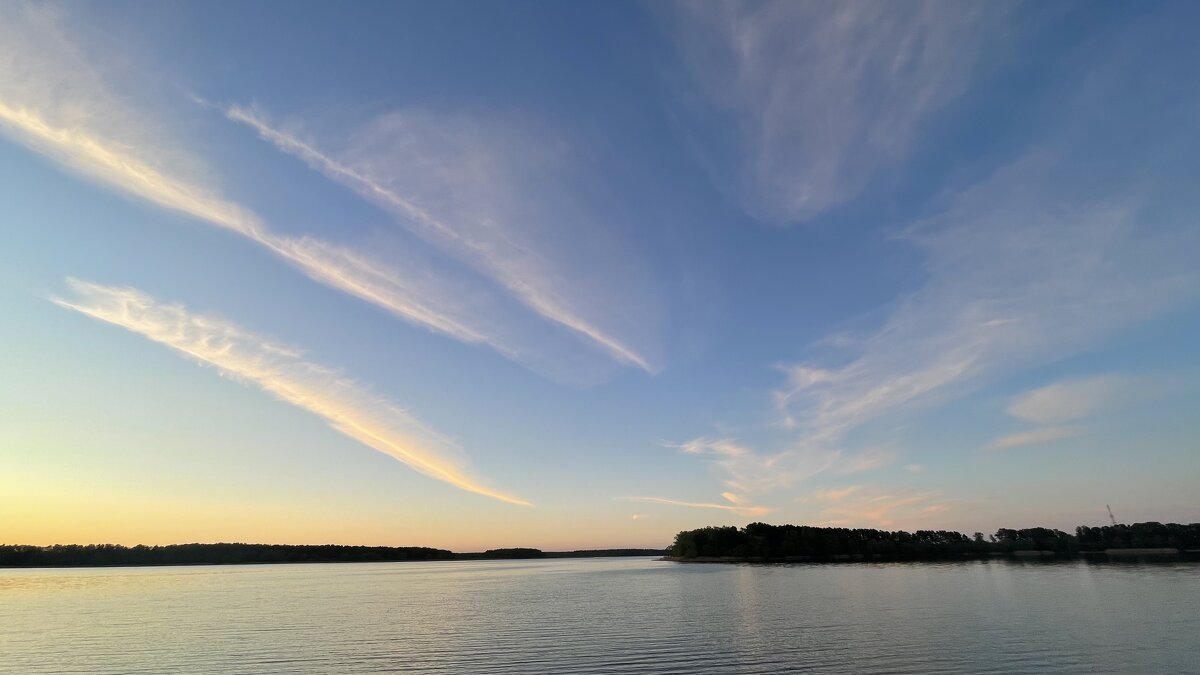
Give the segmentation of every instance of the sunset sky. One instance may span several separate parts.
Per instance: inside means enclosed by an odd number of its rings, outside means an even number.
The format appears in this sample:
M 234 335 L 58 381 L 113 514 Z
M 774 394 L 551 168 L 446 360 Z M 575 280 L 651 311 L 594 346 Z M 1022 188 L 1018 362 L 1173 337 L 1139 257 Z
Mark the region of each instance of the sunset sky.
M 141 1 L 0 6 L 0 543 L 171 543 L 203 541 L 425 545 L 464 551 L 511 545 L 558 549 L 666 545 L 681 528 L 754 522 L 991 532 L 1001 526 L 1103 524 L 1108 503 L 1121 521 L 1200 522 L 1200 52 L 1200 3 L 689 3 L 563 2 L 193 3 Z

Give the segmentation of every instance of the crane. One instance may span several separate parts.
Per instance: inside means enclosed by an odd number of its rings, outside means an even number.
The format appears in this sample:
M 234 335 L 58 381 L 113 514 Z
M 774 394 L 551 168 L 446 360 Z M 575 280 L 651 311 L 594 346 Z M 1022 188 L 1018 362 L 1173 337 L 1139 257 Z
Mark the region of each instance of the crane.
M 1116 527 L 1117 523 L 1114 516 L 1110 506 L 1106 503 L 1106 508 L 1111 521 L 1113 526 Z

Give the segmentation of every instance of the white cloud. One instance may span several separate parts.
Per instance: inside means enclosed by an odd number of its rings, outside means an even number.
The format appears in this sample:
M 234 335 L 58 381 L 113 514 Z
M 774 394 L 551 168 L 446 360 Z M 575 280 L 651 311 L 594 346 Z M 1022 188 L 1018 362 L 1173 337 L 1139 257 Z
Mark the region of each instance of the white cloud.
M 992 450 L 998 450 L 1030 445 L 1040 445 L 1050 443 L 1054 441 L 1079 436 L 1081 431 L 1073 428 L 1055 427 L 1046 427 L 1013 434 L 999 438 L 991 443 L 987 449 Z
M 858 473 L 882 468 L 894 464 L 898 456 L 897 450 L 890 447 L 874 447 L 851 453 L 842 453 L 841 460 L 835 468 L 838 473 Z
M 930 114 L 965 90 L 986 30 L 1001 31 L 1001 17 L 985 17 L 989 9 L 976 3 L 933 2 L 883 3 L 785 2 L 695 2 L 682 4 L 674 17 L 681 47 L 701 88 L 718 111 L 728 114 L 737 130 L 730 159 L 709 148 L 718 184 L 737 184 L 744 205 L 757 216 L 782 221 L 807 220 L 856 196 L 880 169 L 905 157 Z M 725 165 L 740 167 L 732 177 L 724 169 Z
M 733 439 L 715 439 L 700 437 L 678 444 L 664 442 L 662 446 L 678 449 L 688 454 L 701 455 L 710 455 L 731 458 L 747 455 L 750 451 Z
M 749 517 L 755 517 L 770 513 L 773 509 L 761 506 L 738 505 L 692 502 L 656 497 L 623 497 L 627 501 L 660 504 L 664 505 L 691 508 L 728 511 L 740 516 Z
M 1139 174 L 1154 175 L 1155 147 L 1139 163 L 1126 156 L 1120 170 L 1087 176 L 1060 152 L 1035 151 L 997 170 L 990 177 L 948 199 L 945 208 L 904 232 L 903 239 L 916 245 L 926 256 L 924 285 L 898 299 L 880 329 L 858 340 L 855 356 L 837 367 L 809 361 L 790 368 L 787 384 L 776 393 L 776 401 L 792 427 L 821 442 L 836 442 L 851 430 L 888 415 L 941 403 L 1001 376 L 1089 349 L 1122 328 L 1194 304 L 1200 296 L 1200 270 L 1193 263 L 1200 254 L 1200 231 L 1188 226 L 1193 199 L 1185 192 L 1160 193 L 1133 179 Z M 1103 379 L 1048 390 L 1014 408 L 1033 418 L 1064 419 L 1089 406 L 1101 404 L 1115 384 Z M 1041 414 L 1033 412 L 1031 402 L 1057 406 Z M 1088 398 L 1068 402 L 1070 395 Z
M 1007 410 L 1010 415 L 1025 421 L 1040 424 L 1051 424 L 1088 417 L 1144 395 L 1147 385 L 1154 386 L 1146 377 L 1138 378 L 1113 375 L 1103 375 L 1092 377 L 1060 381 L 1022 394 L 1014 398 Z
M 686 454 L 700 456 L 710 461 L 715 469 L 723 476 L 723 482 L 731 494 L 745 499 L 745 494 L 759 494 L 781 488 L 838 466 L 842 455 L 838 452 L 815 449 L 805 452 L 795 450 L 769 455 L 755 452 L 733 439 L 700 437 L 681 443 L 662 443 L 664 447 L 679 449 Z
M 730 490 L 721 494 L 726 500 L 740 504 L 750 501 L 754 495 L 761 495 L 789 487 L 818 475 L 828 473 L 845 475 L 875 470 L 894 464 L 898 454 L 892 447 L 871 447 L 854 451 L 848 451 L 818 444 L 795 443 L 776 453 L 757 452 L 733 439 L 700 437 L 683 443 L 661 443 L 665 447 L 677 449 L 687 454 L 706 458 L 722 479 L 722 484 Z
M 844 500 L 848 497 L 861 490 L 862 486 L 856 485 L 852 485 L 844 488 L 824 490 L 813 493 L 810 499 L 823 502 L 839 502 Z
M 537 205 L 555 198 L 518 186 L 516 177 L 534 173 L 535 158 L 553 153 L 546 142 L 525 138 L 520 130 L 452 116 L 413 111 L 384 115 L 357 132 L 348 150 L 336 158 L 295 134 L 271 125 L 262 113 L 233 105 L 223 110 L 230 120 L 249 126 L 263 139 L 397 217 L 412 232 L 491 279 L 542 318 L 565 327 L 619 361 L 653 373 L 656 369 L 648 358 L 600 324 L 620 326 L 628 333 L 653 321 L 646 283 L 631 285 L 637 266 L 633 256 L 600 228 L 586 226 L 587 219 L 577 212 L 566 217 L 542 213 Z M 602 268 L 621 270 L 621 277 L 606 276 L 599 285 L 587 277 Z M 549 241 L 573 242 L 570 246 L 550 245 Z M 602 310 L 620 306 L 618 314 Z M 549 180 L 538 187 L 545 191 Z
M 68 18 L 53 9 L 17 3 L 0 6 L 0 134 L 114 190 L 239 235 L 279 257 L 314 280 L 372 304 L 411 323 L 465 343 L 489 346 L 500 354 L 552 379 L 584 384 L 598 380 L 603 370 L 574 337 L 578 329 L 548 329 L 471 272 L 453 261 L 430 260 L 428 253 L 394 248 L 384 257 L 351 245 L 311 236 L 283 234 L 263 221 L 252 209 L 224 198 L 215 172 L 172 130 L 160 99 L 150 104 L 124 94 L 101 73 L 106 54 L 82 50 L 79 37 L 66 28 Z M 634 302 L 613 305 L 630 308 L 629 321 L 651 323 Z M 139 90 L 142 99 L 154 96 Z
M 208 223 L 236 233 L 273 252 L 315 280 L 379 306 L 404 319 L 467 343 L 487 343 L 510 358 L 517 358 L 518 349 L 484 333 L 452 300 L 442 300 L 449 295 L 436 287 L 442 282 L 435 276 L 410 277 L 396 267 L 377 261 L 362 253 L 311 237 L 294 238 L 275 234 L 250 210 L 215 196 L 214 191 L 154 168 L 155 162 L 126 147 L 91 134 L 87 129 L 55 127 L 32 108 L 15 108 L 0 100 L 0 128 L 15 140 L 109 186 L 168 209 L 179 211 Z
M 950 189 L 926 207 L 926 215 L 893 236 L 895 243 L 910 245 L 924 257 L 923 279 L 892 302 L 878 328 L 854 339 L 816 340 L 810 358 L 785 367 L 786 380 L 774 397 L 784 424 L 797 438 L 785 451 L 769 455 L 753 452 L 738 458 L 737 469 L 832 457 L 830 466 L 846 462 L 850 432 L 926 411 L 1009 375 L 1092 349 L 1124 328 L 1195 305 L 1200 294 L 1200 229 L 1195 226 L 1200 199 L 1190 181 L 1200 143 L 1191 112 L 1200 107 L 1200 93 L 1193 87 L 1169 87 L 1150 104 L 1128 107 L 1119 125 L 1114 125 L 1110 103 L 1139 88 L 1138 79 L 1164 58 L 1158 53 L 1125 49 L 1128 43 L 1154 42 L 1154 29 L 1169 19 L 1129 28 L 1138 35 L 1115 36 L 1083 51 L 1087 71 L 1040 103 L 1058 116 L 1041 127 L 1041 140 L 964 188 Z M 764 27 L 750 28 L 747 49 L 755 50 Z M 758 481 L 752 487 L 766 490 L 790 483 Z M 889 114 L 869 106 L 850 115 Z M 835 342 L 842 350 L 829 356 Z
M 934 516 L 940 518 L 951 512 L 954 506 L 961 503 L 945 499 L 935 493 L 922 492 L 894 494 L 855 488 L 851 490 L 818 492 L 808 501 L 823 504 L 817 512 L 818 517 L 823 519 L 821 524 L 829 526 L 852 527 L 900 528 L 915 529 L 937 526 L 927 521 Z
M 70 299 L 54 298 L 56 304 L 123 328 L 170 347 L 205 364 L 214 366 L 223 374 L 254 385 L 280 399 L 323 418 L 337 431 L 371 448 L 392 457 L 422 473 L 463 490 L 512 504 L 529 505 L 526 501 L 487 487 L 467 471 L 461 452 L 443 438 L 423 427 L 401 408 L 373 396 L 336 371 L 304 360 L 298 351 L 247 332 L 220 318 L 190 313 L 181 306 L 162 304 L 135 289 L 104 286 L 68 279 L 74 297 Z

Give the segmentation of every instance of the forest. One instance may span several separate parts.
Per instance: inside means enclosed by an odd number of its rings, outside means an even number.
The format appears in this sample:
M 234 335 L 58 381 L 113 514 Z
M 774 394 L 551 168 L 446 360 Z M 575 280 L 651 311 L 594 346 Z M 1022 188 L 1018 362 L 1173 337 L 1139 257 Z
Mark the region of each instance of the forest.
M 956 559 L 1043 551 L 1062 556 L 1073 556 L 1115 549 L 1176 549 L 1184 553 L 1200 550 L 1200 523 L 1186 524 L 1146 522 L 1098 527 L 1079 526 L 1073 535 L 1053 528 L 1002 529 L 987 537 L 978 532 L 971 536 L 947 530 L 919 530 L 914 532 L 752 523 L 744 527 L 708 527 L 680 532 L 670 549 L 670 556 L 677 559 L 818 560 L 861 559 L 914 560 Z

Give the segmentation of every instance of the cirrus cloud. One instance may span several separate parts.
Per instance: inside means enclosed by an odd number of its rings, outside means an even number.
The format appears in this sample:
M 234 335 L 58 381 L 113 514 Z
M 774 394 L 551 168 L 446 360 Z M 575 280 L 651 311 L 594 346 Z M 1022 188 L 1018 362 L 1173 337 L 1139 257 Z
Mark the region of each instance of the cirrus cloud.
M 400 407 L 370 394 L 337 371 L 305 360 L 299 351 L 248 332 L 222 318 L 192 313 L 180 305 L 164 304 L 135 289 L 102 285 L 69 279 L 72 297 L 52 299 L 60 306 L 118 326 L 176 350 L 239 381 L 252 384 L 279 399 L 321 417 L 337 431 L 366 446 L 394 458 L 421 473 L 463 490 L 511 504 L 530 506 L 530 502 L 488 487 L 467 470 L 464 456 L 451 442 L 421 425 Z

